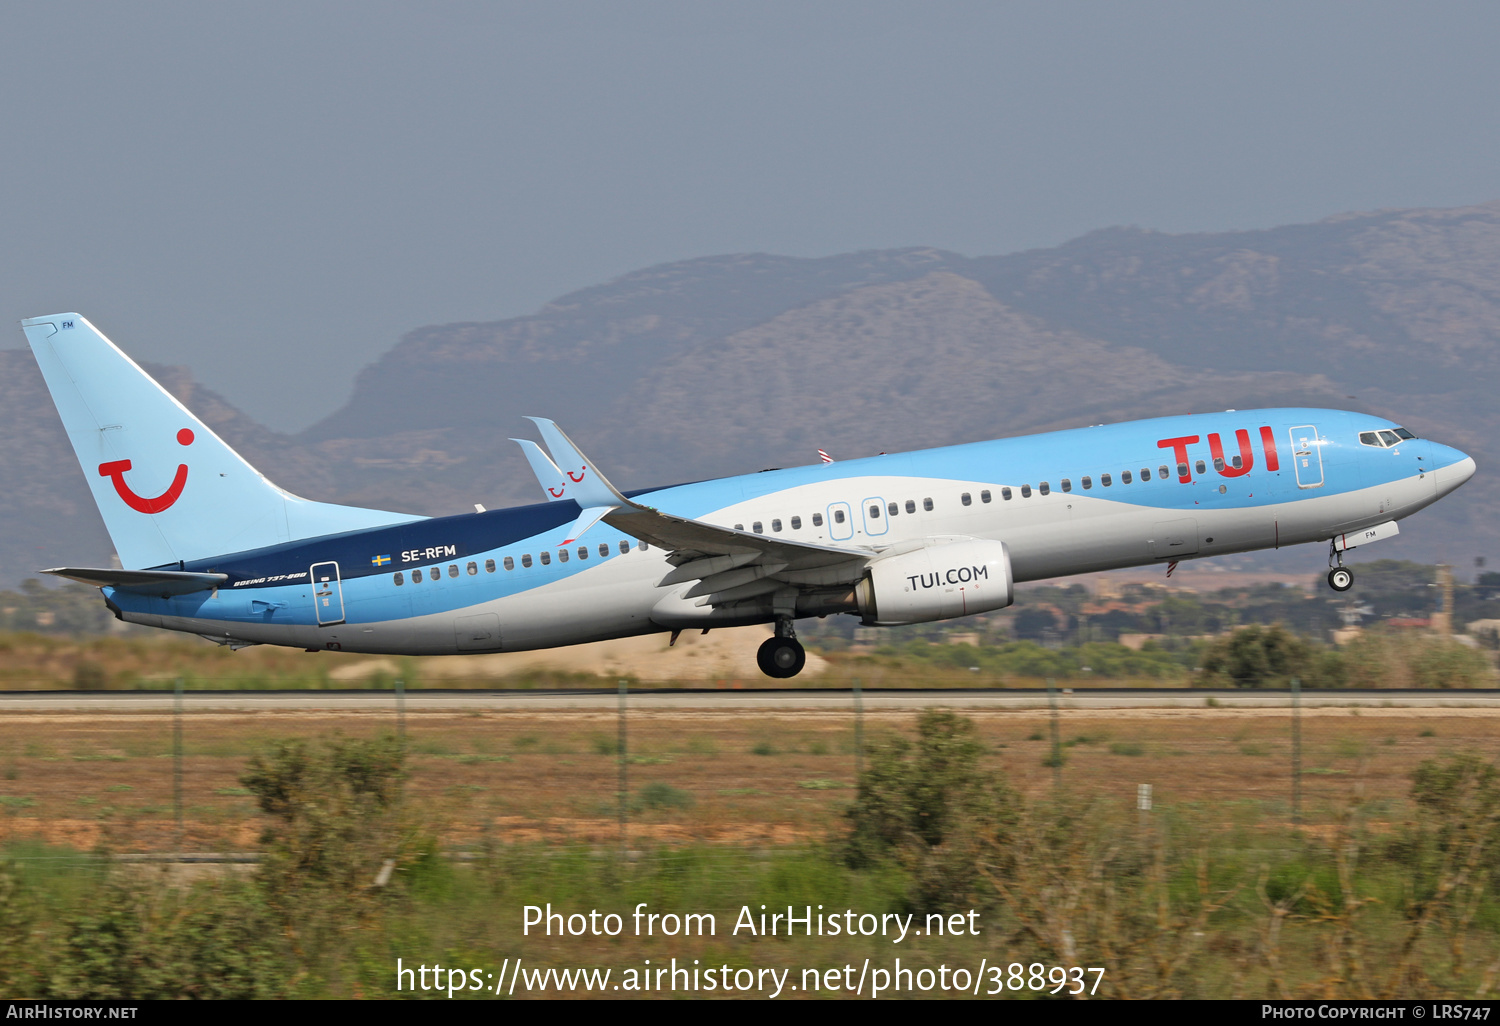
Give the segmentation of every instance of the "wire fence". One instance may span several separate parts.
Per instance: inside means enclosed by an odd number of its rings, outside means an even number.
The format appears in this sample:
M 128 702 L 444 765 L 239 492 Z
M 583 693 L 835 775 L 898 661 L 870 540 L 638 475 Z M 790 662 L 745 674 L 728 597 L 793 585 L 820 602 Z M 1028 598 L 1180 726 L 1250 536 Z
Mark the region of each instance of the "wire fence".
M 172 705 L 141 711 L 110 707 L 11 712 L 0 721 L 0 843 L 44 857 L 53 849 L 121 854 L 254 853 L 266 822 L 241 779 L 251 756 L 277 739 L 400 735 L 409 752 L 407 794 L 448 851 L 462 853 L 489 845 L 526 843 L 632 849 L 692 844 L 748 849 L 827 841 L 838 836 L 862 770 L 874 752 L 896 734 L 913 735 L 921 704 L 943 705 L 943 693 L 893 709 L 889 697 L 861 690 L 767 696 L 761 705 L 672 704 L 622 681 L 615 694 L 565 708 L 498 698 L 444 709 L 400 684 L 356 708 L 209 708 L 177 688 Z M 1194 696 L 1194 707 L 1093 708 L 1055 687 L 1023 706 L 959 708 L 976 726 L 986 772 L 1027 796 L 1061 792 L 1145 815 L 1196 809 L 1317 831 L 1334 822 L 1355 802 L 1368 822 L 1394 822 L 1406 814 L 1412 772 L 1425 760 L 1463 751 L 1491 758 L 1500 752 L 1500 708 L 1446 706 L 1443 693 L 1424 706 L 1312 705 L 1297 692 L 1257 696 L 1277 703 L 1248 705 Z

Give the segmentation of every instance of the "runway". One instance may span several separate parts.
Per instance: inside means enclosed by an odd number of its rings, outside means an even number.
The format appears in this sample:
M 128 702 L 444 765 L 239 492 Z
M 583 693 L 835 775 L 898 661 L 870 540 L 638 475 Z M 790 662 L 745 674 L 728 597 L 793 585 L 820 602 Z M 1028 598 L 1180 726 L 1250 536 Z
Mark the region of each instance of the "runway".
M 1054 701 L 1060 710 L 1289 708 L 1293 698 L 1287 690 L 1059 689 L 1051 699 L 1045 690 L 880 690 L 861 691 L 858 701 L 867 712 L 889 712 L 938 707 L 975 710 L 1042 709 Z M 626 693 L 627 707 L 644 711 L 788 711 L 849 710 L 857 700 L 850 690 L 707 690 L 643 688 Z M 617 691 L 558 691 L 422 690 L 407 692 L 400 701 L 408 713 L 440 713 L 589 710 L 617 710 L 621 699 Z M 183 712 L 391 712 L 399 699 L 392 691 L 347 690 L 343 691 L 188 691 L 182 697 Z M 171 691 L 93 692 L 0 692 L 0 713 L 160 713 L 173 711 L 175 700 Z M 1500 689 L 1477 690 L 1301 691 L 1300 701 L 1303 708 L 1444 708 L 1500 711 Z

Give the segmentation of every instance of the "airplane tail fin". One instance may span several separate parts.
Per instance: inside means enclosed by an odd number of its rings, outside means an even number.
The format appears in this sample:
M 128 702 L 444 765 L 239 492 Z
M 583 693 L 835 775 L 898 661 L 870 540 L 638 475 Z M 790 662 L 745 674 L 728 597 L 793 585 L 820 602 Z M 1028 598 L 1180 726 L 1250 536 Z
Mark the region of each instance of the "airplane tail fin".
M 283 491 L 264 477 L 80 315 L 68 313 L 23 320 L 22 325 L 124 568 L 140 569 L 262 547 L 303 538 L 423 519 L 416 516 L 309 501 Z

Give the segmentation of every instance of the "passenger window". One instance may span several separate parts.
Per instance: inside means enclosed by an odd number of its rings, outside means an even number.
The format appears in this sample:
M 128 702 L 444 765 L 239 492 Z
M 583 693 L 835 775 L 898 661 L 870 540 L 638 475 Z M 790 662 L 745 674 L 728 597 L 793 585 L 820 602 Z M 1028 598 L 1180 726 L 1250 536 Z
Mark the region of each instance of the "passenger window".
M 1092 478 L 1086 475 L 1081 478 L 1081 483 L 1084 490 L 1088 490 L 1092 488 Z
M 1050 487 L 1048 482 L 1042 481 L 1039 485 L 1039 493 L 1044 496 L 1050 494 Z
M 1152 476 L 1149 468 L 1141 468 L 1140 475 L 1142 481 L 1150 481 Z
M 1179 478 L 1187 478 L 1189 475 L 1189 468 L 1187 463 L 1183 462 L 1176 465 Z
M 816 513 L 812 515 L 812 522 L 813 526 L 818 527 L 823 525 L 823 515 L 820 513 Z
M 915 512 L 916 508 L 915 502 L 912 500 L 906 500 L 904 505 L 905 513 L 911 514 Z
M 1196 461 L 1196 473 L 1201 476 L 1206 473 L 1206 466 L 1204 461 L 1200 459 Z
M 567 549 L 560 549 L 558 553 L 558 559 L 560 563 L 565 563 L 569 561 L 569 553 Z
M 414 569 L 412 572 L 412 583 L 421 583 L 423 580 L 423 575 L 421 569 Z
M 833 518 L 835 523 L 840 524 L 844 523 L 846 518 L 843 509 L 836 509 L 833 513 Z
M 1393 431 L 1387 430 L 1383 430 L 1379 432 L 1381 438 L 1389 448 L 1398 445 L 1400 441 L 1399 436 Z
M 757 521 L 752 524 L 752 531 L 758 535 L 764 533 L 762 522 Z
M 1108 487 L 1112 486 L 1112 476 L 1107 473 L 1101 475 L 1101 485 L 1104 487 Z
M 495 559 L 487 559 L 485 562 L 485 573 L 494 573 L 496 569 Z
M 649 548 L 648 543 L 644 541 L 639 541 L 637 544 L 638 550 L 644 552 Z
M 514 558 L 510 556 L 506 556 L 503 560 L 503 566 L 506 571 L 513 571 L 515 566 Z
M 1020 491 L 1021 496 L 1029 498 L 1031 495 L 1031 486 L 1028 484 L 1022 484 Z
M 1166 480 L 1170 476 L 1169 467 L 1166 465 L 1161 465 L 1158 469 L 1158 475 L 1162 480 Z
M 966 507 L 972 504 L 971 493 L 966 492 L 961 494 L 961 504 Z
M 744 531 L 744 523 L 738 523 L 733 526 L 736 531 Z
M 779 519 L 773 519 L 771 523 L 772 532 L 779 533 L 782 531 L 782 521 Z
M 1070 479 L 1065 478 L 1061 480 L 1061 488 L 1064 493 L 1071 492 L 1072 486 Z
M 1013 495 L 1012 491 L 1007 485 L 1001 488 L 1002 501 L 1011 501 Z
M 521 558 L 521 564 L 523 568 L 530 568 L 533 564 L 533 562 L 531 554 L 523 554 Z
M 790 520 L 790 525 L 792 530 L 801 530 L 802 524 L 800 516 L 793 516 Z
M 1121 478 L 1121 482 L 1124 484 L 1128 484 L 1132 483 L 1132 476 L 1130 470 L 1122 471 Z
M 477 563 L 473 561 L 469 561 L 466 565 L 466 570 L 469 575 L 477 575 L 478 571 Z
M 893 517 L 899 515 L 899 505 L 895 502 L 889 502 L 887 505 L 887 511 L 888 515 Z
M 549 565 L 551 561 L 551 557 L 549 552 L 545 550 L 539 553 L 539 560 L 542 565 Z
M 1214 470 L 1221 472 L 1225 469 L 1225 462 L 1223 457 L 1215 457 L 1213 461 Z
M 579 546 L 577 552 L 578 558 L 581 560 L 587 560 L 589 553 L 587 546 Z
M 401 587 L 404 583 L 404 575 L 401 571 L 394 574 L 394 584 Z
M 1235 469 L 1242 469 L 1243 461 L 1241 455 L 1236 455 L 1231 459 L 1232 464 Z
M 923 498 L 923 507 L 924 511 L 933 511 L 933 500 L 929 497 Z
M 628 554 L 630 550 L 630 542 L 627 540 L 621 540 L 618 544 L 620 554 Z
M 871 519 L 879 519 L 881 515 L 881 506 L 877 503 L 873 503 L 869 508 L 869 515 Z
M 610 549 L 608 543 L 600 543 L 598 547 L 598 551 L 601 558 L 607 558 L 610 553 Z
M 980 494 L 981 502 L 987 504 L 992 501 L 992 495 L 990 490 L 982 490 Z
M 429 571 L 429 578 L 435 583 L 441 579 L 441 567 L 432 567 Z

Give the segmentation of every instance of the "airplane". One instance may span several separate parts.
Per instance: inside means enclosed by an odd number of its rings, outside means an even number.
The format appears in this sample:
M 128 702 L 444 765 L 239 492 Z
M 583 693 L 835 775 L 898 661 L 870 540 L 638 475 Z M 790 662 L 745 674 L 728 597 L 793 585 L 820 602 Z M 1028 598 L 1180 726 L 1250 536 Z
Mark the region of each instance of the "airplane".
M 109 609 L 122 621 L 195 634 L 233 648 L 261 644 L 362 653 L 430 655 L 539 649 L 646 634 L 771 623 L 775 632 L 758 650 L 759 667 L 769 678 L 793 678 L 806 663 L 794 620 L 849 613 L 875 626 L 913 624 L 993 611 L 1010 605 L 1019 582 L 1199 558 L 1315 542 L 1329 545 L 1329 586 L 1342 593 L 1354 584 L 1343 553 L 1397 535 L 1399 521 L 1454 491 L 1476 472 L 1473 458 L 1377 416 L 1330 409 L 1258 409 L 1166 417 L 803 466 L 628 492 L 619 491 L 552 420 L 532 418 L 548 449 L 518 439 L 548 502 L 434 518 L 309 501 L 273 485 L 79 314 L 24 319 L 23 326 L 123 568 L 57 567 L 42 572 L 99 587 Z

